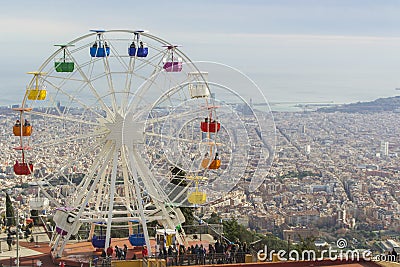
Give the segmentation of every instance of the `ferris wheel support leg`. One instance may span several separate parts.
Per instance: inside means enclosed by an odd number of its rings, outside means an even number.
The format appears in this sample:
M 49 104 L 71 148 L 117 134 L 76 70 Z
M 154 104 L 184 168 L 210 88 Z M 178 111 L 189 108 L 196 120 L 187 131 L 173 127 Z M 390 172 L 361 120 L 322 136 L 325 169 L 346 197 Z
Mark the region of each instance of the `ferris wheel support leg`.
M 58 234 L 56 234 L 55 230 L 55 226 L 53 229 L 53 230 L 50 242 L 49 241 L 49 246 L 55 245 L 53 244 L 55 243 L 58 236 Z
M 148 248 L 148 255 L 151 256 L 152 256 L 152 251 L 150 243 L 150 241 L 148 233 L 146 218 L 145 217 L 143 205 L 141 199 L 138 197 L 138 200 L 137 200 L 139 208 L 141 220 L 142 228 L 143 226 L 143 231 L 145 239 L 146 245 Z M 137 196 L 140 196 L 140 189 L 138 183 L 135 181 L 137 181 L 137 177 L 136 177 L 134 183 L 136 194 Z M 135 172 L 134 176 L 136 176 L 136 174 Z
M 163 221 L 165 221 L 166 226 L 173 229 L 176 229 L 177 223 L 176 225 L 170 216 L 170 212 L 167 211 L 166 204 L 170 203 L 168 196 L 162 196 L 156 191 L 157 185 L 156 187 L 155 179 L 146 165 L 141 161 L 134 160 L 134 158 L 140 159 L 139 153 L 134 147 L 129 154 L 130 158 L 130 162 L 136 165 L 131 169 L 136 169 L 142 179 L 144 185 L 146 189 L 150 194 L 152 196 L 160 196 L 162 199 L 162 201 L 155 199 L 153 199 L 155 205 L 161 212 L 163 217 Z M 178 242 L 187 246 L 186 240 L 182 239 L 178 234 Z
M 95 224 L 93 223 L 91 223 L 90 232 L 89 233 L 88 240 L 91 240 L 93 237 L 95 228 Z
M 107 247 L 110 245 L 111 231 L 112 222 L 113 210 L 115 191 L 115 187 L 117 171 L 118 161 L 118 154 L 119 150 L 115 150 L 114 152 L 113 165 L 111 177 L 110 196 L 109 208 L 107 218 L 106 240 L 106 243 L 105 243 Z
M 139 186 L 136 170 L 142 179 L 144 186 L 151 196 L 155 196 L 156 194 L 154 185 L 150 186 L 148 182 L 151 182 L 151 177 L 147 175 L 143 168 L 145 168 L 142 163 L 139 167 L 138 161 L 136 159 L 140 158 L 135 148 L 129 148 L 129 163 L 131 164 L 131 168 L 133 173 L 134 182 L 137 196 L 141 196 Z M 163 216 L 168 220 L 169 216 L 165 208 L 164 203 L 160 204 L 159 205 L 160 201 L 154 200 L 155 206 L 162 211 Z M 149 239 L 146 223 L 142 221 L 143 227 L 146 227 L 143 230 L 145 237 L 146 244 L 149 244 Z M 140 212 L 143 219 L 144 217 L 144 213 L 143 206 L 139 198 L 138 203 Z M 149 254 L 151 250 L 151 247 L 149 247 Z
M 83 203 L 80 207 L 79 211 L 76 216 L 76 219 L 71 228 L 75 231 L 77 227 L 81 227 L 78 224 L 83 212 L 86 205 L 89 201 L 90 197 L 92 196 L 95 189 L 96 185 L 99 181 L 101 176 L 99 175 L 98 175 L 93 182 L 90 188 L 89 192 L 86 193 L 84 202 Z M 114 147 L 111 142 L 107 142 L 100 158 L 98 159 L 103 159 L 104 157 L 104 162 L 109 162 L 111 159 L 114 149 Z M 64 239 L 62 244 L 60 248 L 57 253 L 57 257 L 61 257 L 63 251 L 71 236 L 73 231 L 69 231 L 67 235 L 62 239 Z M 98 173 L 104 173 L 108 165 L 107 164 L 103 164 L 100 169 Z M 98 161 L 101 162 L 101 160 Z
M 59 242 L 61 238 L 61 235 L 57 235 L 56 239 L 55 240 L 54 244 L 52 248 L 53 253 L 57 254 L 56 255 L 57 258 L 58 254 L 58 250 Z
M 136 198 L 134 197 L 137 194 L 133 192 L 134 191 L 130 189 L 128 185 L 130 184 L 130 178 L 128 172 L 128 165 L 126 157 L 126 152 L 124 147 L 121 147 L 122 157 L 123 164 L 122 171 L 124 182 L 125 199 L 125 203 L 131 203 L 131 200 Z M 133 222 L 128 222 L 128 225 L 129 235 L 133 234 L 132 223 Z M 133 213 L 133 210 L 129 208 L 128 209 L 129 212 L 128 215 Z

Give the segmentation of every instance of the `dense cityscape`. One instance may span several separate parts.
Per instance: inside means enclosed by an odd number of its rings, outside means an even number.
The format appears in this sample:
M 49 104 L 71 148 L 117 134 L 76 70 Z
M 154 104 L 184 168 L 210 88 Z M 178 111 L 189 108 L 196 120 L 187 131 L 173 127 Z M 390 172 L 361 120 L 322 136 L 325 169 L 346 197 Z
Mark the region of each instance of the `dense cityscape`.
M 277 142 L 275 159 L 267 180 L 256 193 L 248 194 L 244 191 L 236 190 L 222 200 L 214 203 L 206 208 L 209 212 L 217 212 L 225 218 L 235 217 L 243 225 L 262 232 L 271 232 L 286 240 L 290 237 L 298 242 L 298 234 L 315 235 L 326 241 L 334 241 L 339 236 L 345 236 L 350 240 L 354 239 L 354 246 L 368 248 L 373 246 L 384 251 L 394 247 L 381 240 L 382 233 L 388 233 L 384 239 L 390 240 L 398 234 L 400 227 L 399 215 L 400 185 L 398 160 L 399 146 L 398 140 L 400 115 L 397 111 L 363 112 L 337 112 L 322 110 L 317 112 L 275 112 L 274 116 L 277 129 Z
M 277 134 L 277 142 L 274 162 L 265 182 L 253 193 L 249 194 L 239 186 L 223 197 L 204 206 L 205 219 L 215 212 L 223 219 L 235 219 L 244 226 L 261 233 L 272 233 L 284 240 L 291 238 L 294 242 L 301 235 L 313 235 L 324 241 L 334 241 L 338 234 L 352 239 L 355 246 L 367 247 L 375 245 L 383 251 L 397 245 L 387 245 L 400 229 L 399 205 L 400 197 L 400 185 L 398 155 L 400 149 L 398 141 L 400 114 L 396 110 L 366 113 L 348 112 L 326 112 L 322 110 L 309 112 L 274 112 Z M 29 201 L 36 193 L 35 188 L 20 188 L 21 183 L 30 182 L 14 175 L 12 166 L 14 162 L 12 151 L 13 139 L 11 128 L 14 120 L 9 108 L 3 106 L 0 117 L 2 146 L 3 153 L 0 169 L 2 187 L 12 189 L 14 200 L 23 212 L 27 210 Z M 5 205 L 3 201 L 1 211 L 5 213 Z M 353 234 L 358 232 L 364 235 Z M 382 239 L 382 233 L 386 233 Z

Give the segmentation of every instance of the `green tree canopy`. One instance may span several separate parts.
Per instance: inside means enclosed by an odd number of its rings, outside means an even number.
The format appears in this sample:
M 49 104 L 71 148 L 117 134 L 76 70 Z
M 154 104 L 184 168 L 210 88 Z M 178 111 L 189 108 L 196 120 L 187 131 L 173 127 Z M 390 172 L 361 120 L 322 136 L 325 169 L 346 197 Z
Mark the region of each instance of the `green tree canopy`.
M 11 199 L 8 193 L 6 193 L 6 210 L 7 226 L 15 226 L 15 222 L 14 207 L 13 207 Z

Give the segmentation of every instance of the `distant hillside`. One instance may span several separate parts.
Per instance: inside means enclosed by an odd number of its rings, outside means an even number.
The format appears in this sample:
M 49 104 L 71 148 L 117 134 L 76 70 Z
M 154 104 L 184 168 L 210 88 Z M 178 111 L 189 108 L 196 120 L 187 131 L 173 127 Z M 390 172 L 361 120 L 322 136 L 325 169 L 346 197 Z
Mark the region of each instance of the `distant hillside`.
M 385 98 L 380 98 L 370 102 L 361 102 L 346 104 L 330 107 L 321 108 L 316 110 L 322 112 L 336 112 L 359 113 L 374 112 L 391 111 L 400 112 L 400 96 L 393 97 Z

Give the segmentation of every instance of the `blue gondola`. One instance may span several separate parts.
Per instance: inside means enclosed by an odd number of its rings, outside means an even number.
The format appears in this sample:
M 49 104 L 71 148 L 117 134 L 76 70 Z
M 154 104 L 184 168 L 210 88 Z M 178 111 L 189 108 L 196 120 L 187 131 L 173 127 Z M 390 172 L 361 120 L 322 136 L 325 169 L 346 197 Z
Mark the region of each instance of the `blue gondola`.
M 106 235 L 103 234 L 103 227 L 107 226 L 105 225 L 107 224 L 100 222 L 94 223 L 95 227 L 97 224 L 100 228 L 100 235 L 93 235 L 91 241 L 93 247 L 98 248 L 106 248 Z M 110 244 L 111 242 L 111 237 L 110 239 Z
M 131 234 L 129 236 L 129 241 L 132 246 L 142 246 L 146 245 L 145 236 L 143 232 L 141 232 L 140 228 L 140 222 L 137 220 L 132 220 L 129 222 L 136 223 L 137 223 L 137 233 Z
M 135 56 L 136 54 L 136 52 L 137 50 L 135 45 L 133 41 L 131 45 L 128 49 L 128 52 L 129 56 Z
M 107 47 L 101 47 L 93 45 L 94 46 L 90 47 L 90 55 L 93 57 L 105 57 L 110 55 L 110 47 L 106 46 Z
M 143 41 L 140 40 L 140 34 L 145 31 L 139 30 L 134 32 L 134 39 L 131 44 L 129 48 L 128 47 L 128 52 L 129 56 L 134 57 L 132 56 L 141 57 L 147 57 L 148 53 L 148 48 Z
M 90 48 L 90 55 L 93 57 L 106 57 L 110 55 L 110 48 L 107 43 L 104 39 L 102 35 L 105 31 L 103 30 L 90 30 L 97 33 L 96 41 L 95 42 Z
M 104 235 L 98 236 L 94 235 L 92 238 L 91 242 L 93 246 L 93 247 L 98 248 L 105 248 L 106 236 Z
M 137 233 L 139 234 L 135 234 L 129 235 L 129 241 L 132 246 L 144 246 L 146 244 L 145 240 L 144 233 Z
M 144 47 L 142 48 L 138 48 L 137 51 L 138 49 L 137 53 L 137 57 L 147 57 L 148 53 L 148 47 Z
M 128 48 L 128 50 L 129 56 L 146 57 L 147 57 L 148 53 L 148 47 L 140 48 L 132 47 L 132 46 Z

